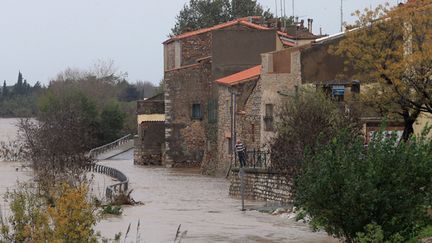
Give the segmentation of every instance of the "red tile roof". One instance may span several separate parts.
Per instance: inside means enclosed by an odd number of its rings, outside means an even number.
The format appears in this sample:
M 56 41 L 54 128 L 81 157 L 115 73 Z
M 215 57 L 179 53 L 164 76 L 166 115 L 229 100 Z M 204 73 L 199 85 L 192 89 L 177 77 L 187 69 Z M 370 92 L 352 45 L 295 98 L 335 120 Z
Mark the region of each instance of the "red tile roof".
M 286 46 L 292 47 L 296 46 L 296 43 L 295 43 L 288 41 L 282 40 L 283 45 Z
M 257 16 L 253 16 L 251 17 L 246 17 L 238 19 L 206 28 L 184 33 L 173 37 L 164 42 L 164 43 L 168 43 L 173 41 L 182 39 L 194 36 L 212 31 L 221 29 L 233 26 L 238 24 L 246 26 L 252 28 L 260 30 L 267 30 L 271 29 L 260 25 L 249 22 L 249 18 L 255 19 L 261 17 Z
M 261 74 L 261 65 L 259 65 L 235 74 L 216 80 L 217 83 L 230 86 L 245 82 L 255 78 L 258 78 Z

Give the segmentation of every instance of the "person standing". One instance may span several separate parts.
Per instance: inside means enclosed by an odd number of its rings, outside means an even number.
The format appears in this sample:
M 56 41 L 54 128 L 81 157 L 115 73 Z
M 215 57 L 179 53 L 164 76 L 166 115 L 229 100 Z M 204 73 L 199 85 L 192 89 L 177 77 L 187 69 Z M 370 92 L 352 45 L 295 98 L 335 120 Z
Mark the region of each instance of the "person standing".
M 241 140 L 237 140 L 235 147 L 237 154 L 239 159 L 240 165 L 241 168 L 246 166 L 246 149 Z

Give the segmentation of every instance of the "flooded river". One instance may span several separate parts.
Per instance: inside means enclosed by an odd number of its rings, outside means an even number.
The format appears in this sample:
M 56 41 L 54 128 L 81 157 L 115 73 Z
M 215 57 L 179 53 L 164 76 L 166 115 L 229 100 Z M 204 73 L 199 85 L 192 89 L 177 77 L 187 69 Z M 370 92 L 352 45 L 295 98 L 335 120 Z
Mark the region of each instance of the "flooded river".
M 182 229 L 188 231 L 187 235 L 183 242 L 299 242 L 338 242 L 323 233 L 312 233 L 308 226 L 282 216 L 274 216 L 254 211 L 241 212 L 240 200 L 228 197 L 229 182 L 222 178 L 213 178 L 200 175 L 197 171 L 181 169 L 154 168 L 134 166 L 132 160 L 132 152 L 128 152 L 112 160 L 103 162 L 103 164 L 122 170 L 129 177 L 134 199 L 144 202 L 143 206 L 126 207 L 122 216 L 118 217 L 111 217 L 99 223 L 97 227 L 105 236 L 113 238 L 115 233 L 123 231 L 123 237 L 130 222 L 132 224 L 128 239 L 133 242 L 136 238 L 138 220 L 140 224 L 139 235 L 147 242 L 173 242 L 177 228 L 181 223 Z M 258 204 L 255 202 L 247 202 L 247 207 L 251 208 Z
M 222 178 L 213 178 L 200 175 L 198 171 L 190 170 L 141 167 L 133 165 L 131 151 L 101 163 L 121 170 L 129 177 L 133 198 L 138 201 L 142 201 L 145 205 L 125 207 L 123 215 L 104 218 L 96 227 L 104 236 L 112 239 L 116 233 L 122 232 L 122 243 L 129 224 L 131 224 L 131 229 L 125 242 L 136 242 L 138 234 L 141 242 L 173 242 L 179 223 L 182 230 L 187 230 L 187 234 L 182 242 L 269 242 L 338 242 L 323 233 L 312 233 L 308 226 L 280 216 L 274 216 L 250 210 L 244 212 L 240 211 L 240 201 L 229 197 L 228 194 L 229 182 Z M 0 162 L 0 197 L 7 189 L 15 186 L 17 180 L 25 180 L 31 177 L 30 172 L 20 169 L 20 163 Z M 0 141 L 8 141 L 15 138 L 17 119 L 0 119 Z M 112 179 L 98 174 L 95 181 L 96 189 L 94 193 L 102 195 L 106 186 L 112 183 Z M 257 202 L 247 202 L 247 207 L 257 206 Z M 0 206 L 4 209 L 8 207 L 2 202 Z M 141 226 L 136 227 L 139 221 Z
M 3 196 L 7 189 L 12 189 L 16 187 L 17 181 L 25 181 L 31 178 L 31 173 L 28 169 L 22 168 L 20 163 L 16 162 L 6 162 L 0 160 L 0 197 L 1 207 L 4 213 L 8 208 L 3 201 Z M 16 139 L 17 133 L 17 129 L 16 124 L 18 123 L 18 119 L 12 119 L 0 119 L 0 142 L 8 142 Z

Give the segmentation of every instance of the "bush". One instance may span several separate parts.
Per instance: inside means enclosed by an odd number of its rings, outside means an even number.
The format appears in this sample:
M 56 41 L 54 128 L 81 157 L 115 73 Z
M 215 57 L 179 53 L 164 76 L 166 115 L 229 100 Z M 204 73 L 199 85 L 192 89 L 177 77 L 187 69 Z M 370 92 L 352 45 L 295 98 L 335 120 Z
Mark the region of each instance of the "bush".
M 360 133 L 360 127 L 354 107 L 345 110 L 345 104 L 341 108 L 342 103 L 337 103 L 332 100 L 323 93 L 313 90 L 304 90 L 297 96 L 288 98 L 278 113 L 277 136 L 272 142 L 271 147 L 272 164 L 274 168 L 283 171 L 291 165 L 298 164 L 303 161 L 305 152 L 314 153 L 318 145 L 328 143 L 330 137 L 335 136 L 341 129 L 348 128 L 354 137 Z
M 418 139 L 414 138 L 406 142 L 397 143 L 396 138 L 385 138 L 380 134 L 371 142 L 368 149 L 364 148 L 361 138 L 353 142 L 345 133 L 341 133 L 328 144 L 321 147 L 316 154 L 306 157 L 304 167 L 299 177 L 296 181 L 296 190 L 295 201 L 297 205 L 305 209 L 312 219 L 313 223 L 323 226 L 328 233 L 336 237 L 343 238 L 348 242 L 352 242 L 358 234 L 365 231 L 366 226 L 373 223 L 380 226 L 383 232 L 383 241 L 391 241 L 396 237 L 405 240 L 409 239 L 419 227 L 423 226 L 429 222 L 426 205 L 430 205 L 430 194 L 432 187 L 432 144 L 423 137 Z
M 55 191 L 51 191 L 51 199 L 46 198 L 41 192 L 40 188 L 33 184 L 19 184 L 18 189 L 8 193 L 7 198 L 10 204 L 11 216 L 7 218 L 1 218 L 0 223 L 0 241 L 11 242 L 96 242 L 96 235 L 93 229 L 96 223 L 95 207 L 87 201 L 87 186 L 81 186 L 73 187 L 67 184 L 63 183 L 55 187 Z
M 122 210 L 121 206 L 113 205 L 105 205 L 107 206 L 103 206 L 102 213 L 105 214 L 116 215 L 120 215 L 122 214 Z

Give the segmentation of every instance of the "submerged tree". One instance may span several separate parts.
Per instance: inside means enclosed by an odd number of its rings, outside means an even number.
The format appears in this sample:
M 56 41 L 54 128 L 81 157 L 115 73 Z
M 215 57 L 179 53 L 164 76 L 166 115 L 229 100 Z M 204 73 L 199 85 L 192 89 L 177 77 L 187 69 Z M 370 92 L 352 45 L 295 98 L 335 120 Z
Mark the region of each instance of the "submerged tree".
M 367 8 L 365 12 L 358 11 L 354 14 L 358 17 L 354 28 L 346 33 L 346 38 L 342 40 L 336 49 L 335 53 L 346 58 L 346 63 L 355 68 L 361 75 L 358 79 L 378 83 L 367 88 L 365 97 L 368 102 L 387 114 L 396 114 L 403 118 L 405 125 L 403 137 L 405 141 L 414 132 L 413 125 L 420 113 L 425 112 L 432 113 L 432 0 L 417 0 L 392 8 L 385 6 L 380 6 L 373 10 Z

